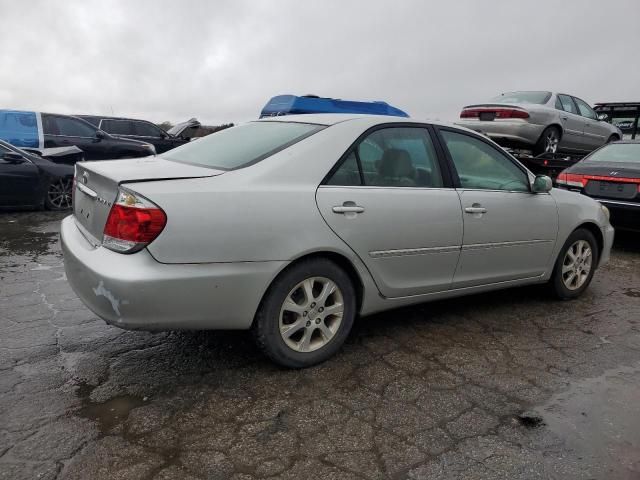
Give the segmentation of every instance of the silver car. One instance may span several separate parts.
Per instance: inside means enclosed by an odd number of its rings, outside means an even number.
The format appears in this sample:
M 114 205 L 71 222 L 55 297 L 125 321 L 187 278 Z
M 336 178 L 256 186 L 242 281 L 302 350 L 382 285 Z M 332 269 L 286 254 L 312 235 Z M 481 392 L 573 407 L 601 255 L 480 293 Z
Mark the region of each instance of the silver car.
M 622 139 L 622 133 L 619 128 L 607 122 L 606 116 L 600 116 L 584 101 L 574 96 L 544 91 L 520 91 L 500 94 L 486 103 L 466 106 L 462 111 L 457 124 L 485 134 L 504 147 L 530 149 L 535 155 L 547 152 L 587 153 L 609 142 Z
M 549 177 L 536 177 L 489 139 L 466 129 L 393 117 L 325 114 L 276 117 L 229 128 L 155 157 L 105 162 L 77 163 L 73 214 L 62 221 L 61 236 L 68 281 L 86 306 L 109 323 L 127 329 L 252 329 L 259 346 L 272 360 L 289 367 L 309 366 L 332 356 L 347 338 L 355 317 L 406 305 L 527 284 L 548 283 L 560 298 L 575 298 L 587 288 L 597 267 L 608 260 L 614 233 L 606 209 L 592 199 L 570 191 L 553 189 Z

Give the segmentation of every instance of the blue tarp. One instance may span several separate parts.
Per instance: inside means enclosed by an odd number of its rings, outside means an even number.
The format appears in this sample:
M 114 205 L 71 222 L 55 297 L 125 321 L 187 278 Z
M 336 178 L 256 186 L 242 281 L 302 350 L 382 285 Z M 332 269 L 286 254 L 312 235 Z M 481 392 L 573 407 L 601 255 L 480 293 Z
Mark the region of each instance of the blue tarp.
M 261 111 L 260 118 L 272 116 L 298 114 L 321 113 L 341 113 L 362 114 L 385 115 L 393 116 L 408 117 L 408 114 L 382 101 L 368 102 L 351 101 L 328 98 L 306 97 L 291 95 L 280 95 L 272 98 L 269 101 Z
M 38 123 L 36 113 L 27 111 L 0 110 L 0 139 L 4 140 L 13 145 L 19 147 L 26 147 L 39 148 Z

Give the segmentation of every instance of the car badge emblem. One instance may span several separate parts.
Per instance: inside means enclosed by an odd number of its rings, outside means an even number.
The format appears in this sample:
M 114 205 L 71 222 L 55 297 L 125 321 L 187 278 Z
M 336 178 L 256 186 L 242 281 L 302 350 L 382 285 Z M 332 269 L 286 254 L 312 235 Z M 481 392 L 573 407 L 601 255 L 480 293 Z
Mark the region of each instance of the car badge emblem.
M 618 175 L 619 172 L 617 171 L 614 171 L 610 172 L 611 177 L 612 176 L 614 176 Z
M 85 183 L 85 186 L 88 182 L 88 175 L 85 171 L 82 176 L 82 181 L 84 185 Z

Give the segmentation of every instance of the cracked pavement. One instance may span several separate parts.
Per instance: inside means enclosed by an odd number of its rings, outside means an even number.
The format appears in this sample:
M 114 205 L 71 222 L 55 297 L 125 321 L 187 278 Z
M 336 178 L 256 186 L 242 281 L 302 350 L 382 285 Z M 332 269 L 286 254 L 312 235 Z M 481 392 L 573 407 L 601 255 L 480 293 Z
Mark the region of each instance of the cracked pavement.
M 542 287 L 528 287 L 427 304 L 359 319 L 345 347 L 336 357 L 319 366 L 301 371 L 280 370 L 260 355 L 246 332 L 129 332 L 108 326 L 84 307 L 66 283 L 57 234 L 61 214 L 38 212 L 0 215 L 0 479 L 301 479 L 443 479 L 640 479 L 640 236 L 619 236 L 609 264 L 597 272 L 593 283 L 582 298 L 571 302 L 553 301 Z

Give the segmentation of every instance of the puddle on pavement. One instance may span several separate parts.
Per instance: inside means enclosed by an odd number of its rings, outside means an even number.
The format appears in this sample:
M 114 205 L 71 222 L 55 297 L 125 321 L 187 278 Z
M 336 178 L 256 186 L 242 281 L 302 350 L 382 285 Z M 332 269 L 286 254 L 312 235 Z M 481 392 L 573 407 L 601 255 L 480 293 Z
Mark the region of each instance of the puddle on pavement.
M 19 255 L 29 256 L 34 259 L 40 255 L 51 253 L 58 240 L 59 223 L 69 212 L 24 212 L 26 213 L 6 214 L 0 214 L 0 255 L 10 256 Z
M 610 472 L 609 478 L 629 478 L 630 474 L 640 475 L 640 363 L 634 366 L 610 370 L 598 377 L 587 379 L 574 384 L 565 392 L 554 396 L 545 405 L 534 409 L 542 418 L 547 429 L 565 442 L 566 446 L 586 461 L 590 461 L 603 466 Z
M 78 416 L 97 422 L 100 433 L 105 434 L 109 432 L 112 428 L 121 423 L 128 418 L 130 411 L 145 404 L 144 398 L 132 395 L 125 395 L 114 397 L 102 403 L 95 403 L 90 401 L 90 394 L 94 387 L 82 383 L 78 388 L 77 395 L 83 399 L 83 407 L 77 412 Z

